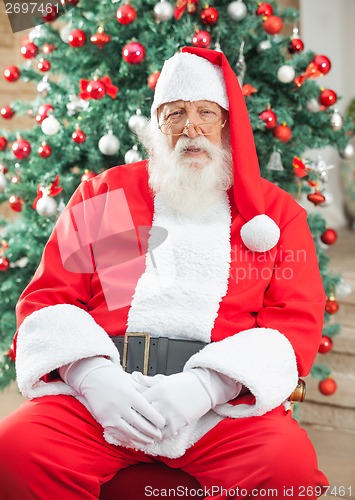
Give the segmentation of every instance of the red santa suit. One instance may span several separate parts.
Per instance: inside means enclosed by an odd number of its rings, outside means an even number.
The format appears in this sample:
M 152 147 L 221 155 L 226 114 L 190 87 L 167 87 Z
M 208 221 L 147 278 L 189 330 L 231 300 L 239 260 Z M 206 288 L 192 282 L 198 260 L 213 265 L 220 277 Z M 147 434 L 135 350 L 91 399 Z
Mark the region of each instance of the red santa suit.
M 298 377 L 308 374 L 317 352 L 321 335 L 325 298 L 313 242 L 307 224 L 305 211 L 286 193 L 266 180 L 258 179 L 259 192 L 264 204 L 262 212 L 276 223 L 281 232 L 277 245 L 265 252 L 251 251 L 246 245 L 242 229 L 248 219 L 236 202 L 233 188 L 200 215 L 184 215 L 169 208 L 159 194 L 154 197 L 148 185 L 147 162 L 113 168 L 80 185 L 59 220 L 45 248 L 40 266 L 19 301 L 17 311 L 19 331 L 16 340 L 18 385 L 23 394 L 30 398 L 67 394 L 81 400 L 73 389 L 55 376 L 55 371 L 61 366 L 83 358 L 100 355 L 119 363 L 119 355 L 110 337 L 123 334 L 127 331 L 148 331 L 152 336 L 204 341 L 207 345 L 188 360 L 185 368 L 203 367 L 217 371 L 241 383 L 249 390 L 247 394 L 215 407 L 198 421 L 185 427 L 178 435 L 144 447 L 141 451 L 125 450 L 106 431 L 100 445 L 111 458 L 116 453 L 116 469 L 138 461 L 161 460 L 173 467 L 181 467 L 194 475 L 204 486 L 212 486 L 213 462 L 223 464 L 224 484 L 230 488 L 245 484 L 248 489 L 269 484 L 269 474 L 265 472 L 265 456 L 258 456 L 256 441 L 261 437 L 253 426 L 267 421 L 261 441 L 268 435 L 274 439 L 283 427 L 291 425 L 283 405 L 297 384 Z M 303 462 L 309 470 L 305 486 L 325 485 L 327 480 L 317 469 L 314 453 L 309 446 L 286 444 L 299 462 Z M 284 486 L 299 485 L 299 479 L 281 475 Z M 249 452 L 247 460 L 241 452 L 238 462 L 238 446 Z M 79 412 L 77 402 L 71 404 L 71 414 Z M 115 472 L 111 470 L 100 478 L 101 483 Z M 206 460 L 205 467 L 196 467 L 203 455 Z M 76 433 L 80 427 L 76 418 L 72 422 Z M 93 423 L 92 417 L 86 412 L 85 421 Z M 151 227 L 159 232 L 148 234 Z M 305 439 L 299 433 L 299 444 Z M 218 493 L 209 498 L 224 497 Z M 63 409 L 57 408 L 58 419 Z

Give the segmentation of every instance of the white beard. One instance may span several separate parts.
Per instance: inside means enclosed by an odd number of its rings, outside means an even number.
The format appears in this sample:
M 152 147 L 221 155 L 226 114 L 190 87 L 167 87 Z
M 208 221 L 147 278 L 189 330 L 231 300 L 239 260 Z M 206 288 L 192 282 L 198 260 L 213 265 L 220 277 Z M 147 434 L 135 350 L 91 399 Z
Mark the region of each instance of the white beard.
M 187 215 L 198 213 L 217 202 L 233 184 L 232 158 L 229 146 L 215 146 L 205 137 L 201 136 L 191 139 L 185 136 L 181 136 L 173 150 L 169 147 L 167 139 L 159 130 L 150 123 L 143 140 L 150 156 L 148 165 L 149 177 L 149 185 L 155 194 L 159 193 L 168 205 L 177 211 Z M 187 157 L 184 153 L 187 147 L 197 147 L 208 153 L 201 158 Z

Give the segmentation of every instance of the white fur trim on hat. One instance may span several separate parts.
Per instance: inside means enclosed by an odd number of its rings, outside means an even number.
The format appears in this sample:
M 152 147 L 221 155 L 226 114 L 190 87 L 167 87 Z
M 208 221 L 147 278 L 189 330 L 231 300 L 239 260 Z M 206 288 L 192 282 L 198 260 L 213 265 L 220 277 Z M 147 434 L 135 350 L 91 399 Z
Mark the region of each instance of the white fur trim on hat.
M 246 247 L 251 250 L 257 252 L 265 252 L 273 248 L 278 243 L 280 236 L 280 229 L 276 223 L 268 216 L 263 214 L 254 217 L 242 226 L 240 232 L 242 240 Z
M 221 69 L 204 58 L 188 53 L 178 53 L 164 63 L 162 70 L 155 89 L 154 99 L 151 110 L 152 118 L 160 105 L 178 100 L 191 101 L 206 100 L 215 102 L 228 111 L 229 105 L 223 75 Z

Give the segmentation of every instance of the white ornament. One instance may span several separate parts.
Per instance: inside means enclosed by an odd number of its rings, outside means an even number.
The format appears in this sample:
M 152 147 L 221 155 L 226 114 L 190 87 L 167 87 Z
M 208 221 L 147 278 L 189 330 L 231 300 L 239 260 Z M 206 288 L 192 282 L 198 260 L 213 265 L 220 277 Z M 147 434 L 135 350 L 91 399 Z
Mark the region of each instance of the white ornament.
M 63 27 L 60 31 L 60 36 L 61 40 L 65 43 L 68 43 L 68 38 L 70 34 L 73 30 L 73 27 L 70 21 L 68 24 Z
M 142 160 L 142 156 L 140 154 L 136 145 L 132 147 L 134 148 L 127 151 L 124 158 L 126 164 L 128 164 L 140 161 Z
M 257 51 L 258 53 L 262 53 L 266 51 L 267 50 L 271 49 L 272 46 L 270 40 L 264 40 L 258 44 Z
M 50 89 L 51 89 L 51 87 L 46 76 L 37 84 L 37 91 L 45 97 Z
M 240 21 L 244 19 L 247 15 L 247 8 L 245 4 L 244 4 L 242 0 L 237 0 L 232 2 L 228 5 L 227 12 L 230 17 L 233 21 Z
M 222 48 L 221 47 L 220 42 L 217 40 L 215 44 L 214 50 L 218 52 L 223 52 Z
M 139 108 L 134 116 L 133 114 L 129 119 L 128 124 L 128 125 L 131 131 L 138 135 L 146 128 L 148 122 L 148 118 L 145 116 L 141 114 L 141 110 Z
M 107 156 L 115 155 L 118 151 L 120 147 L 120 143 L 119 139 L 115 136 L 111 130 L 107 134 L 101 137 L 98 143 L 98 146 L 101 153 Z
M 278 69 L 277 76 L 278 80 L 283 83 L 288 83 L 292 82 L 295 76 L 295 71 L 293 67 L 289 65 L 283 65 Z
M 38 25 L 31 30 L 28 36 L 32 43 L 36 38 L 39 38 L 43 36 L 45 36 L 45 32 L 42 26 L 40 25 Z
M 72 116 L 83 111 L 86 111 L 89 106 L 89 102 L 82 99 L 76 95 L 70 95 L 69 98 L 70 102 L 66 105 L 68 112 L 68 116 Z
M 50 136 L 57 134 L 60 128 L 60 123 L 53 115 L 49 115 L 48 117 L 44 119 L 41 125 L 41 128 L 44 134 Z
M 344 123 L 343 117 L 342 116 L 339 112 L 338 109 L 334 109 L 334 111 L 330 119 L 330 123 L 334 131 L 335 129 L 336 131 L 341 129 Z
M 57 211 L 57 204 L 55 200 L 51 197 L 46 194 L 45 194 L 37 201 L 36 206 L 36 210 L 38 214 L 42 216 L 47 218 L 51 217 L 55 215 Z
M 160 2 L 155 5 L 154 8 L 154 15 L 157 21 L 168 21 L 173 18 L 174 13 L 174 9 L 172 5 L 167 1 L 165 0 L 160 0 Z
M 343 277 L 341 277 L 339 283 L 336 285 L 335 290 L 336 297 L 339 299 L 343 299 L 350 295 L 352 291 L 352 287 L 351 287 L 350 283 L 346 282 Z
M 330 192 L 326 190 L 321 190 L 320 193 L 325 197 L 325 201 L 319 204 L 319 207 L 324 208 L 322 207 L 326 207 L 332 205 L 333 201 L 333 194 Z
M 6 187 L 7 183 L 4 173 L 0 170 L 0 193 L 3 193 Z
M 306 106 L 309 112 L 316 113 L 320 111 L 321 110 L 321 106 L 319 102 L 316 98 L 312 98 L 307 102 Z
M 353 144 L 352 143 L 348 143 L 344 149 L 342 153 L 343 158 L 348 159 L 354 158 L 353 157 L 355 153 L 355 149 Z

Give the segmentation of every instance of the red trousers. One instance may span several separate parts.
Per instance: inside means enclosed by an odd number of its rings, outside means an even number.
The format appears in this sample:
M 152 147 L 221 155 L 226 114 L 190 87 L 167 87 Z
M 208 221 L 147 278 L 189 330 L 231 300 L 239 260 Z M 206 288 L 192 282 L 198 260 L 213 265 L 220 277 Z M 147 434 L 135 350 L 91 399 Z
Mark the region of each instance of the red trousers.
M 149 456 L 144 453 L 107 444 L 103 437 L 103 430 L 81 403 L 71 396 L 47 396 L 26 402 L 16 411 L 0 422 L 0 500 L 7 500 L 93 500 L 99 497 L 100 485 L 111 479 L 119 469 L 138 463 L 163 463 L 174 468 L 180 468 L 196 478 L 203 487 L 206 498 L 217 500 L 228 498 L 315 498 L 321 494 L 322 486 L 328 485 L 326 477 L 318 470 L 316 455 L 305 431 L 301 429 L 290 413 L 280 407 L 263 416 L 240 419 L 225 419 L 212 429 L 181 457 L 176 459 Z M 147 484 L 147 498 L 154 497 Z

